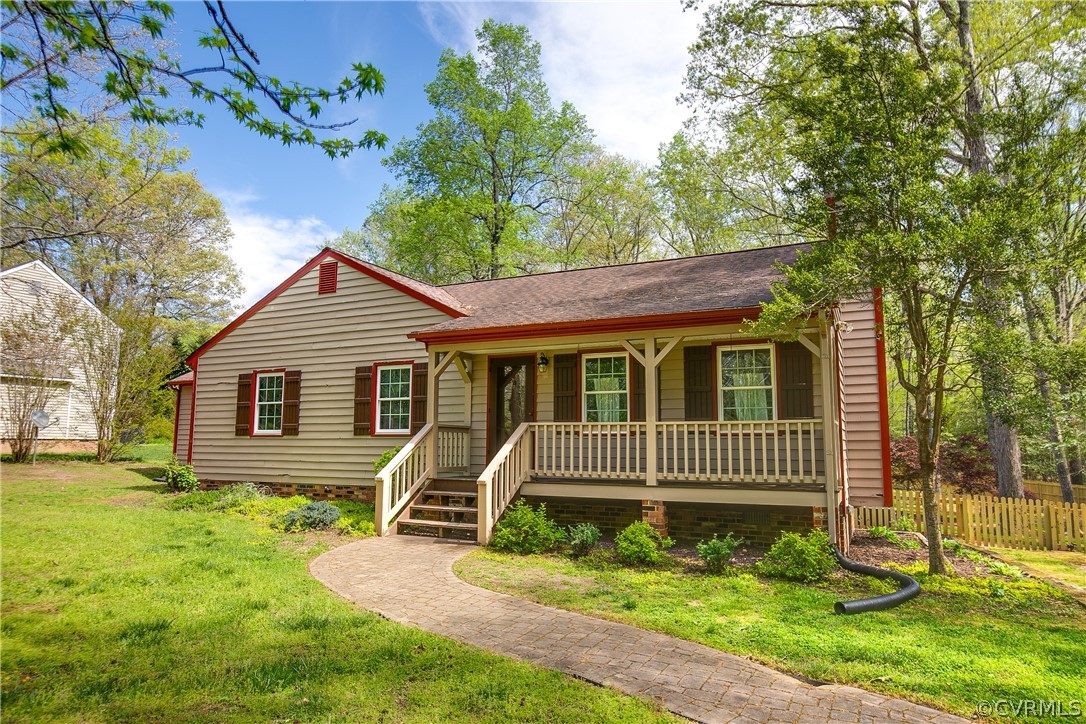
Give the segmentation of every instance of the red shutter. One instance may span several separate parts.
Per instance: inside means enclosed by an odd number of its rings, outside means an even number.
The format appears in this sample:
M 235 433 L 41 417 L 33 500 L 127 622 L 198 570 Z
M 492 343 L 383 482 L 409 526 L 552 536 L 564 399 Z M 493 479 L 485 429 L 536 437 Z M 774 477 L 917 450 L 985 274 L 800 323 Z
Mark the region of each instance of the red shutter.
M 326 294 L 336 292 L 338 283 L 338 261 L 322 262 L 319 266 L 318 294 Z
M 412 399 L 411 410 L 411 433 L 415 434 L 427 423 L 427 398 L 428 376 L 428 362 L 413 363 L 412 374 L 411 395 Z
M 239 374 L 236 405 L 235 436 L 246 436 L 250 434 L 252 395 L 252 372 Z
M 372 365 L 358 366 L 355 372 L 354 417 L 354 436 L 371 436 L 372 412 L 372 387 L 373 369 Z
M 685 421 L 703 421 L 715 419 L 715 412 L 712 363 L 712 346 L 684 347 L 684 395 Z
M 559 422 L 570 422 L 577 421 L 579 417 L 579 407 L 577 397 L 577 383 L 578 375 L 576 354 L 558 354 L 553 357 L 554 391 L 554 421 Z
M 298 370 L 291 370 L 284 373 L 283 415 L 282 430 L 283 436 L 297 436 L 299 432 L 300 404 L 300 384 L 302 373 Z

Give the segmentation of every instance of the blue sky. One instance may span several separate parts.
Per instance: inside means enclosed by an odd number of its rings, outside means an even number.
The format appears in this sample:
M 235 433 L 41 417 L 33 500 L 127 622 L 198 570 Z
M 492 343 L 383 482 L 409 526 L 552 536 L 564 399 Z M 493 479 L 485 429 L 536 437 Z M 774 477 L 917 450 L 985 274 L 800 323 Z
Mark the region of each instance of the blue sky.
M 474 49 L 474 31 L 487 17 L 526 25 L 543 48 L 543 70 L 554 100 L 574 102 L 606 148 L 651 164 L 659 144 L 678 131 L 688 112 L 677 103 L 689 45 L 696 38 L 697 14 L 683 11 L 680 0 L 654 2 L 451 3 L 363 2 L 234 2 L 228 6 L 232 20 L 258 53 L 265 73 L 313 85 L 334 86 L 355 61 L 374 63 L 386 77 L 386 94 L 331 109 L 329 120 L 359 119 L 347 135 L 373 128 L 388 134 L 391 146 L 431 116 L 423 88 L 434 77 L 440 52 L 449 46 L 462 53 Z M 191 150 L 190 164 L 206 187 L 223 200 L 235 232 L 232 255 L 242 269 L 246 288 L 243 304 L 251 304 L 304 262 L 323 241 L 347 227 L 359 227 L 383 184 L 395 181 L 379 163 L 388 150 L 358 151 L 349 159 L 330 160 L 319 150 L 281 145 L 247 131 L 214 107 L 204 107 L 205 127 L 177 129 L 178 142 Z M 178 3 L 175 41 L 186 66 L 208 61 L 208 52 L 194 45 L 200 31 L 211 26 L 202 3 Z

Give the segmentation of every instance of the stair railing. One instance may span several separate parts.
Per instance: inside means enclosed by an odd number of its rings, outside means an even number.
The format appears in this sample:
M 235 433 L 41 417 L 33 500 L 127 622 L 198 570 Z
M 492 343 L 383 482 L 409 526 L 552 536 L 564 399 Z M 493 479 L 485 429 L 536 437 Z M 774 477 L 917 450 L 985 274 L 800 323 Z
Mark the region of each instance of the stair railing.
M 477 480 L 478 490 L 478 531 L 477 538 L 480 545 L 486 545 L 489 541 L 494 524 L 500 517 L 509 503 L 518 492 L 521 485 L 531 475 L 531 465 L 532 435 L 528 434 L 531 427 L 530 423 L 522 423 L 506 441 Z
M 430 478 L 435 470 L 430 457 L 428 439 L 432 432 L 432 423 L 428 423 L 376 474 L 375 527 L 378 535 L 386 535 L 399 514 Z

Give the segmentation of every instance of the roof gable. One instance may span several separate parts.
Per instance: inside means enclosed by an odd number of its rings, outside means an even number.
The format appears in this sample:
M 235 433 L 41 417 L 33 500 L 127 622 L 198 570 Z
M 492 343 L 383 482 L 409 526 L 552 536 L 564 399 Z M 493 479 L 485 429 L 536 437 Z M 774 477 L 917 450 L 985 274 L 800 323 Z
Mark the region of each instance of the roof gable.
M 282 283 L 228 324 L 186 359 L 192 367 L 200 357 L 233 331 L 297 282 L 322 262 L 334 260 L 344 264 L 454 318 L 464 316 L 469 312 L 459 300 L 443 290 L 363 261 L 326 247 Z
M 33 260 L 28 262 L 0 271 L 0 279 L 17 278 L 23 273 L 33 271 L 44 274 L 53 281 L 57 282 L 84 305 L 101 317 L 108 319 L 100 309 L 46 264 L 40 260 Z

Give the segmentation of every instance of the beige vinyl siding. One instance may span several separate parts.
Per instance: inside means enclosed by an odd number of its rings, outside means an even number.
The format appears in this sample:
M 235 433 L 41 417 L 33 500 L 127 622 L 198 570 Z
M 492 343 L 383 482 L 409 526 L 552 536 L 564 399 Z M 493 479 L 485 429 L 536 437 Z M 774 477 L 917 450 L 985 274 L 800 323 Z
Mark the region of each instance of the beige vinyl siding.
M 52 308 L 52 301 L 61 297 L 67 297 L 77 302 L 79 311 L 94 314 L 102 314 L 66 283 L 62 282 L 40 263 L 33 263 L 9 270 L 0 277 L 0 323 L 28 313 L 40 314 Z M 54 422 L 40 432 L 40 440 L 97 440 L 97 431 L 91 407 L 86 375 L 73 348 L 67 369 L 68 377 L 53 384 L 51 394 L 45 410 Z M 22 381 L 11 377 L 0 377 L 0 404 L 4 405 L 0 413 L 0 436 L 7 437 L 12 429 L 11 422 L 6 419 L 9 395 L 15 394 Z
M 877 351 L 874 306 L 868 301 L 842 303 L 839 313 L 841 321 L 851 325 L 853 329 L 840 335 L 842 393 L 843 401 L 842 420 L 845 438 L 844 459 L 851 505 L 879 506 L 884 504 L 883 481 L 883 453 L 878 366 L 880 362 Z
M 373 484 L 372 460 L 385 450 L 406 443 L 411 436 L 353 436 L 354 376 L 356 366 L 390 361 L 427 361 L 425 346 L 406 337 L 408 333 L 449 318 L 445 314 L 341 262 L 336 293 L 317 295 L 318 266 L 310 271 L 203 354 L 197 368 L 193 464 L 200 479 L 323 484 Z M 299 435 L 282 437 L 236 437 L 234 431 L 238 374 L 255 370 L 279 368 L 301 371 Z M 461 379 L 454 369 L 448 369 L 441 379 L 441 420 L 457 423 L 463 419 L 463 392 Z
M 186 463 L 189 449 L 189 437 L 192 407 L 192 397 L 193 387 L 189 385 L 178 386 L 178 394 L 175 413 L 176 417 L 176 435 L 174 443 L 174 453 L 179 462 Z

